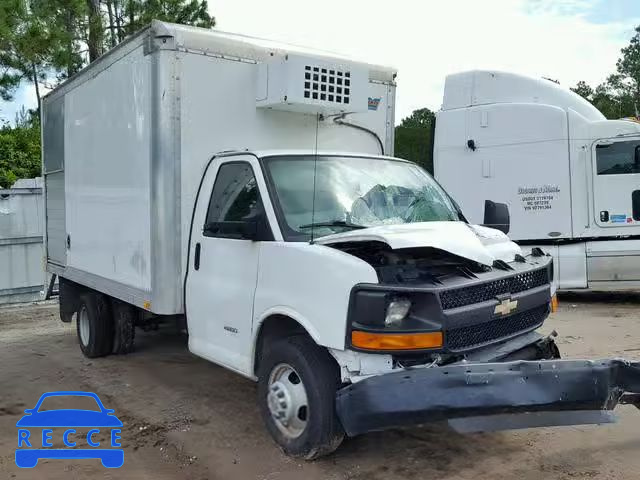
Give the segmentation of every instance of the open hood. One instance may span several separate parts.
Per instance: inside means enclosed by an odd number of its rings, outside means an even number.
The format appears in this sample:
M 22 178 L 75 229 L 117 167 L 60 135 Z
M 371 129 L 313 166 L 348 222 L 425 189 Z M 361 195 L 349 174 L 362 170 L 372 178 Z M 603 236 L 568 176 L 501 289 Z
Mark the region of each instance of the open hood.
M 315 243 L 322 245 L 330 245 L 347 242 L 368 242 L 375 241 L 385 243 L 393 250 L 422 247 L 429 247 L 437 249 L 489 266 L 496 260 L 512 262 L 516 254 L 521 254 L 520 248 L 501 232 L 490 228 L 467 224 L 463 222 L 447 222 L 425 222 L 378 226 L 335 234 L 316 239 Z

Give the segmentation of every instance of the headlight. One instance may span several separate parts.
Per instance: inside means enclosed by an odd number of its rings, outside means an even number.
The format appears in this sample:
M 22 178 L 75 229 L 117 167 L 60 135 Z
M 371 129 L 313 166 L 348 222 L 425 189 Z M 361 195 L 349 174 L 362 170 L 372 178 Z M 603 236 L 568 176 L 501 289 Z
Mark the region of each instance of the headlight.
M 428 291 L 416 292 L 398 289 L 370 288 L 354 288 L 350 302 L 348 318 L 349 323 L 348 340 L 351 347 L 362 351 L 383 352 L 430 350 L 443 348 L 444 337 L 442 331 L 441 308 L 437 293 Z
M 408 314 L 411 307 L 411 302 L 408 298 L 404 297 L 397 297 L 392 299 L 389 303 L 387 307 L 385 319 L 385 326 L 392 326 L 399 323 L 406 318 Z

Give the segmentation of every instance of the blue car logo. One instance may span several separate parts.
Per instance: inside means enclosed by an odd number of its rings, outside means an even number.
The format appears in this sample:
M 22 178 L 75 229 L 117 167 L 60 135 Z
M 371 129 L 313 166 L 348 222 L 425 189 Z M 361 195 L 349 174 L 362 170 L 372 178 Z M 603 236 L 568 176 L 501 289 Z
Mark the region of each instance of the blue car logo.
M 43 394 L 34 408 L 25 410 L 25 415 L 17 422 L 18 432 L 18 447 L 15 453 L 15 464 L 21 468 L 31 468 L 36 466 L 39 459 L 100 459 L 105 468 L 120 468 L 124 462 L 124 453 L 119 442 L 122 423 L 114 414 L 114 410 L 105 408 L 96 393 L 76 391 L 62 391 Z M 41 410 L 43 400 L 51 397 L 88 397 L 94 399 L 99 410 L 67 409 Z M 62 439 L 66 448 L 52 448 L 53 428 L 64 428 Z M 95 437 L 101 433 L 101 429 L 109 430 L 110 448 L 106 448 Z M 88 432 L 80 434 L 75 428 L 91 428 Z M 90 448 L 83 448 L 85 443 Z

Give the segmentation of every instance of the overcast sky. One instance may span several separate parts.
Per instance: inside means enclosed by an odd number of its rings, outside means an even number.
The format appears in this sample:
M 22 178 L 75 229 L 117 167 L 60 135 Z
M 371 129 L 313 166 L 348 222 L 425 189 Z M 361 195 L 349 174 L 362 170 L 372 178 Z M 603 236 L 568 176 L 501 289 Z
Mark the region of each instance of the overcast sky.
M 373 63 L 387 64 L 398 68 L 397 121 L 415 109 L 426 106 L 432 109 L 440 108 L 445 75 L 453 72 L 476 68 L 495 68 L 557 79 L 565 86 L 573 86 L 579 79 L 595 86 L 614 70 L 620 49 L 627 44 L 635 26 L 640 24 L 640 0 L 313 0 L 209 0 L 211 13 L 216 17 L 220 29 L 338 52 Z M 0 101 L 0 116 L 13 120 L 15 112 L 23 104 L 30 108 L 36 104 L 32 87 L 24 86 L 17 94 L 14 102 L 8 104 Z

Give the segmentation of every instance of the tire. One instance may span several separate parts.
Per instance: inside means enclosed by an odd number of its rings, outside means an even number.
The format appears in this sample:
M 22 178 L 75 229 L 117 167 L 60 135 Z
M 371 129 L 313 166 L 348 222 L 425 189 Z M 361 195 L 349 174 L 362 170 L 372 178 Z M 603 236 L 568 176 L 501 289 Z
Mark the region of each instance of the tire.
M 112 299 L 113 323 L 114 330 L 113 347 L 113 354 L 126 354 L 130 353 L 134 350 L 135 330 L 136 308 L 122 301 Z
M 59 277 L 59 306 L 60 318 L 62 322 L 69 323 L 72 321 L 74 314 L 78 311 L 80 294 L 79 290 L 74 283 L 62 277 Z
M 94 358 L 107 355 L 112 352 L 113 340 L 113 320 L 110 305 L 108 299 L 104 295 L 91 292 L 81 295 L 76 322 L 77 326 L 77 334 L 81 350 L 84 355 L 89 358 Z
M 318 346 L 308 336 L 294 336 L 275 340 L 265 345 L 259 367 L 258 378 L 258 401 L 261 414 L 268 430 L 275 441 L 287 455 L 311 460 L 331 453 L 340 445 L 344 437 L 344 432 L 335 411 L 335 394 L 340 385 L 339 371 L 335 361 L 326 350 Z M 300 383 L 306 395 L 301 394 Z M 305 401 L 307 406 L 300 407 Z

